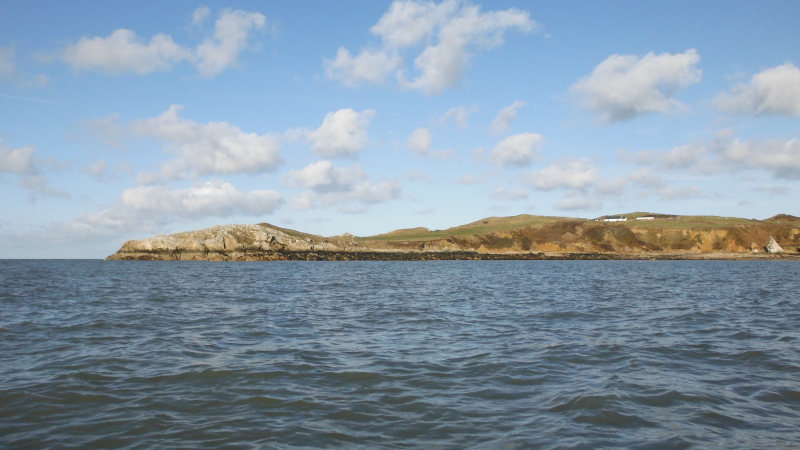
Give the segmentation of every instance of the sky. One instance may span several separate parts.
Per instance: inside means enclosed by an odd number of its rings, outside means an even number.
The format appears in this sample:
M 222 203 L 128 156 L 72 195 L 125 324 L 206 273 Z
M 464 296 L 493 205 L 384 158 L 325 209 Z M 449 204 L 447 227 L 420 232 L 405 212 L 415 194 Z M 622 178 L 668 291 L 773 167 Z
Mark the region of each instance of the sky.
M 124 241 L 224 224 L 262 222 L 327 236 L 350 233 L 361 237 L 411 227 L 442 229 L 493 216 L 526 214 L 589 218 L 635 211 L 764 219 L 780 213 L 800 215 L 800 47 L 797 31 L 800 3 L 796 1 L 433 1 L 209 1 L 0 1 L 0 258 L 102 258 L 116 251 Z

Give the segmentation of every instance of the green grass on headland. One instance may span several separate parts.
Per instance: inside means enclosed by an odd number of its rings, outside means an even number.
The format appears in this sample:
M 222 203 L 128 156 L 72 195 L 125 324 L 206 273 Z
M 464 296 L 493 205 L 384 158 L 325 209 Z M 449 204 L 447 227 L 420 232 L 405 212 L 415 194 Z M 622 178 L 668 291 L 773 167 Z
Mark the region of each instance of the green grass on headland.
M 453 236 L 461 236 L 502 232 L 528 227 L 536 227 L 555 222 L 576 220 L 583 221 L 588 219 L 579 219 L 564 217 L 536 216 L 526 214 L 509 217 L 490 217 L 467 224 L 442 230 L 429 230 L 425 228 L 416 228 L 400 230 L 374 236 L 358 238 L 359 240 L 368 241 L 413 241 L 438 239 Z

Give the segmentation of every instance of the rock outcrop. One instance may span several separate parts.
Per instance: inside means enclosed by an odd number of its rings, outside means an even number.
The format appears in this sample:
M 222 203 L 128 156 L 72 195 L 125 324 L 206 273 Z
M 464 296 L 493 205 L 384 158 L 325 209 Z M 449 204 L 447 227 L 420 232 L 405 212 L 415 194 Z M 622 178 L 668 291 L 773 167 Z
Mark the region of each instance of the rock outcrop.
M 784 251 L 782 247 L 778 244 L 772 236 L 770 236 L 770 240 L 765 249 L 767 253 L 783 253 Z
M 142 240 L 125 242 L 117 253 L 107 259 L 172 259 L 195 260 L 224 260 L 237 259 L 253 253 L 288 251 L 337 251 L 343 248 L 328 241 L 312 237 L 294 236 L 267 224 L 256 225 L 231 225 L 217 226 L 199 230 L 168 235 L 160 235 Z

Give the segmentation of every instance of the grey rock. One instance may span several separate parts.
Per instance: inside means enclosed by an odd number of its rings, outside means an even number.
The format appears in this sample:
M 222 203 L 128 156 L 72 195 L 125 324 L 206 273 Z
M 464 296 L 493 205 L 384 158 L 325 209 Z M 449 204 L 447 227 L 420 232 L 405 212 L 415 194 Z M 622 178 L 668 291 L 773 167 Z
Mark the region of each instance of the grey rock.
M 765 249 L 767 253 L 783 253 L 784 251 L 780 246 L 774 239 L 771 235 L 770 240 Z

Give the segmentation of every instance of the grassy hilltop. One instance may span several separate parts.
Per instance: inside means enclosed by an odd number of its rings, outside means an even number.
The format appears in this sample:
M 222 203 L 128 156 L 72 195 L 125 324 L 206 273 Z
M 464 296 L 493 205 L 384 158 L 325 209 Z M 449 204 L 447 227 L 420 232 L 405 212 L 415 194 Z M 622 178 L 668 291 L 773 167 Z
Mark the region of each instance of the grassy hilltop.
M 525 215 L 509 217 L 490 217 L 464 225 L 443 230 L 429 230 L 425 228 L 404 229 L 374 236 L 355 238 L 364 245 L 373 248 L 420 249 L 464 250 L 471 249 L 487 252 L 531 251 L 558 252 L 622 252 L 626 253 L 669 252 L 749 252 L 753 247 L 762 251 L 772 235 L 788 251 L 796 251 L 800 234 L 800 218 L 787 215 L 779 215 L 763 221 L 731 217 L 703 216 L 682 216 L 637 212 L 612 215 L 627 217 L 625 222 L 605 222 L 606 215 L 595 220 Z M 635 220 L 646 216 L 657 217 L 652 220 Z

